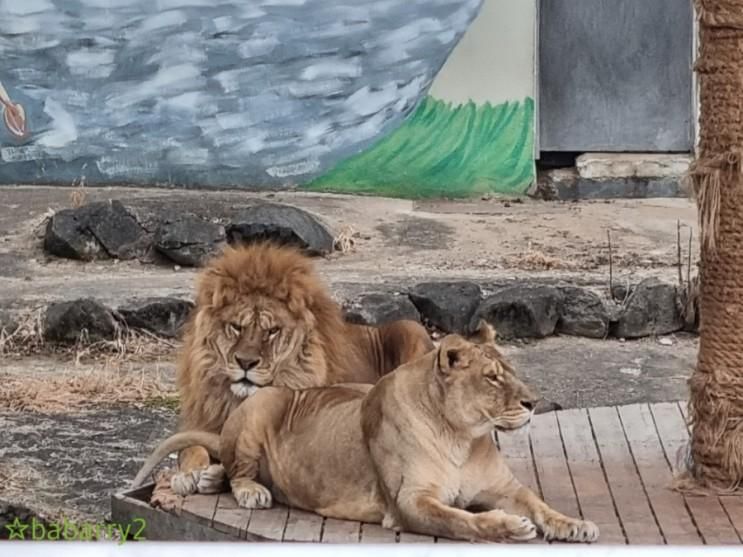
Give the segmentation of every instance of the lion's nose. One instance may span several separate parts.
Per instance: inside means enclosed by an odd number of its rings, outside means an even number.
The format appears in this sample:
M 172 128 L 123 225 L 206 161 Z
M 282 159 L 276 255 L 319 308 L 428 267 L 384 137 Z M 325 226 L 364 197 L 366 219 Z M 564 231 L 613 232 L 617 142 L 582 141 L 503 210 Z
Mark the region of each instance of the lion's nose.
M 250 358 L 252 357 L 241 358 L 236 356 L 235 359 L 239 366 L 246 372 L 250 371 L 256 367 L 260 362 L 260 358 Z
M 537 402 L 536 400 L 521 400 L 520 402 L 523 407 L 529 411 L 533 411 L 536 406 Z

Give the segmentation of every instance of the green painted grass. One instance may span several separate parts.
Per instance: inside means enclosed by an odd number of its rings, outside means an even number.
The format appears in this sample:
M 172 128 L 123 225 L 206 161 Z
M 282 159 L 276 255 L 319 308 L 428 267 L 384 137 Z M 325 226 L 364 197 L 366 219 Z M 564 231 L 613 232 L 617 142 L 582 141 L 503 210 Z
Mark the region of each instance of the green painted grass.
M 521 102 L 508 102 L 494 106 L 487 103 L 479 106 L 472 102 L 457 106 L 427 96 L 402 126 L 367 150 L 339 163 L 333 170 L 305 185 L 311 190 L 350 193 L 366 193 L 396 197 L 418 198 L 425 197 L 461 197 L 487 193 L 522 194 L 534 180 L 533 132 L 534 102 L 530 97 Z

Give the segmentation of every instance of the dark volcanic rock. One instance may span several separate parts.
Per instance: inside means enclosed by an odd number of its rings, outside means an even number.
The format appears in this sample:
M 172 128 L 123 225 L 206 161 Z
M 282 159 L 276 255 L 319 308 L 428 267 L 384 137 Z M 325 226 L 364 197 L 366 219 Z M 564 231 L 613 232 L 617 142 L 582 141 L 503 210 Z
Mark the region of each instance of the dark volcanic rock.
M 527 284 L 503 288 L 487 298 L 482 302 L 471 320 L 470 326 L 474 331 L 480 318 L 484 319 L 495 327 L 499 337 L 508 338 L 546 337 L 554 333 L 560 314 L 563 296 L 557 288 L 551 286 L 533 285 Z
M 634 288 L 621 311 L 617 322 L 612 329 L 613 335 L 622 338 L 638 338 L 653 335 L 663 335 L 681 330 L 685 324 L 679 309 L 676 288 L 655 278 L 650 278 L 642 281 Z
M 344 315 L 347 321 L 359 324 L 378 325 L 401 319 L 420 321 L 420 314 L 407 296 L 382 293 L 371 293 L 362 295 L 351 302 L 344 304 Z
M 157 251 L 176 263 L 186 266 L 201 266 L 213 255 L 217 253 L 225 238 L 225 230 L 221 225 L 212 223 L 193 215 L 186 215 L 174 221 L 161 224 L 155 235 L 155 246 Z
M 561 313 L 556 328 L 556 333 L 594 338 L 604 338 L 608 335 L 610 319 L 609 313 L 606 306 L 600 297 L 592 291 L 576 287 L 564 287 L 560 289 L 564 296 Z
M 44 250 L 48 253 L 59 257 L 87 261 L 109 257 L 103 247 L 87 227 L 87 221 L 84 215 L 77 210 L 65 209 L 54 214 L 47 223 L 44 239 Z
M 110 256 L 120 259 L 133 259 L 141 252 L 146 250 L 151 241 L 146 232 L 120 201 L 113 200 L 109 202 L 95 203 L 80 209 L 88 229 L 104 248 Z
M 313 255 L 319 255 L 326 254 L 332 251 L 334 242 L 333 235 L 311 214 L 301 209 L 289 205 L 269 203 L 263 203 L 240 212 L 233 220 L 233 223 L 227 227 L 227 238 L 230 243 L 243 243 L 266 239 L 271 239 L 283 244 L 289 244 L 298 246 Z
M 128 327 L 136 329 L 143 329 L 164 337 L 172 338 L 177 336 L 180 329 L 187 319 L 193 306 L 191 301 L 165 297 L 148 299 L 116 309 Z
M 432 282 L 416 285 L 409 293 L 410 299 L 420 313 L 421 317 L 432 325 L 444 331 L 463 334 L 468 332 L 469 324 L 472 317 L 481 301 L 482 293 L 479 285 L 469 282 Z
M 92 299 L 80 299 L 75 301 L 55 303 L 48 306 L 46 313 L 44 325 L 44 338 L 50 341 L 64 343 L 75 343 L 82 337 L 91 341 L 95 341 L 114 338 L 119 328 L 119 324 L 111 311 L 106 307 Z
M 131 259 L 146 251 L 151 241 L 146 232 L 119 200 L 92 203 L 76 209 L 67 209 L 59 211 L 52 216 L 47 225 L 44 242 L 44 248 L 48 253 L 61 257 L 83 260 L 91 260 L 109 257 L 124 259 Z

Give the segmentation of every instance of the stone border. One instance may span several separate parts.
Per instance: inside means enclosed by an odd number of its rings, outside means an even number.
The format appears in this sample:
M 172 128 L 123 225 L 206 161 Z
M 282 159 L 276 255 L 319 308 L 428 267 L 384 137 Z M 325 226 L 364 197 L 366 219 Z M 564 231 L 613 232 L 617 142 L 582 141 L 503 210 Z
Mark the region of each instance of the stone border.
M 473 282 L 427 282 L 418 284 L 404 292 L 379 291 L 366 293 L 341 302 L 346 319 L 354 323 L 377 324 L 396 319 L 414 319 L 439 332 L 469 333 L 481 318 L 494 325 L 501 339 L 543 338 L 556 334 L 600 339 L 609 338 L 632 339 L 669 334 L 680 331 L 697 331 L 697 311 L 692 323 L 685 322 L 682 297 L 674 285 L 653 278 L 644 280 L 628 289 L 615 288 L 613 299 L 600 296 L 596 288 L 557 284 L 530 280 L 495 286 L 482 286 Z M 190 300 L 166 297 L 145 299 L 113 309 L 93 299 L 84 299 L 53 303 L 47 306 L 42 321 L 42 335 L 45 341 L 57 344 L 72 344 L 84 341 L 92 342 L 116 338 L 122 329 L 145 330 L 155 335 L 168 338 L 177 337 L 193 306 Z M 0 328 L 13 329 L 11 316 L 3 313 Z

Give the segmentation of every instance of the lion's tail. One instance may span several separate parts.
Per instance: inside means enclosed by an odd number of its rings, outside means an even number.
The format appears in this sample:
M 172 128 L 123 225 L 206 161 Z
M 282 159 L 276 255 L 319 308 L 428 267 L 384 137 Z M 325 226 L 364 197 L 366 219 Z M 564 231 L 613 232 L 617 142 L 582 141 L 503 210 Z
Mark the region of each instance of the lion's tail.
M 162 442 L 158 446 L 144 464 L 136 476 L 132 484 L 132 489 L 141 486 L 157 465 L 170 453 L 194 446 L 204 446 L 212 458 L 219 459 L 220 455 L 220 435 L 202 431 L 191 430 L 177 433 L 169 437 Z

